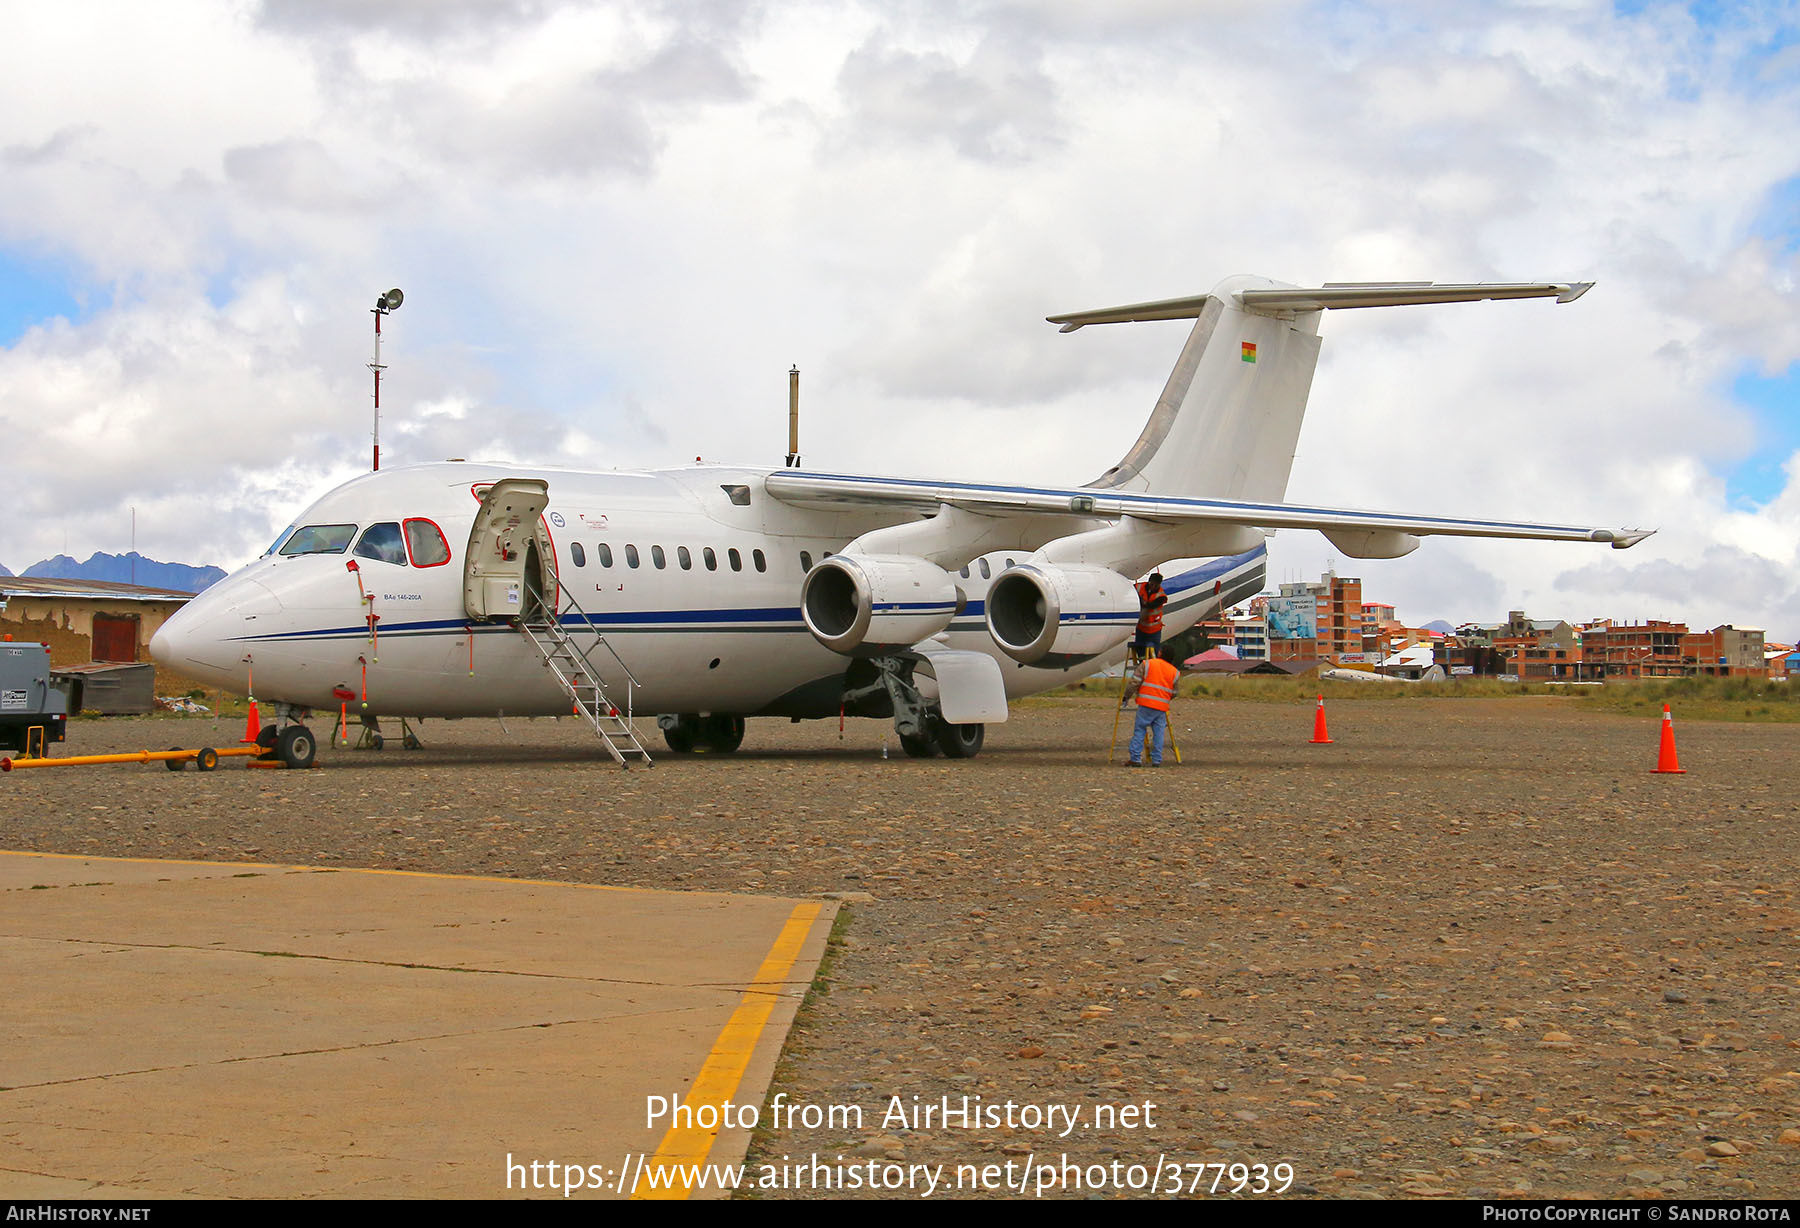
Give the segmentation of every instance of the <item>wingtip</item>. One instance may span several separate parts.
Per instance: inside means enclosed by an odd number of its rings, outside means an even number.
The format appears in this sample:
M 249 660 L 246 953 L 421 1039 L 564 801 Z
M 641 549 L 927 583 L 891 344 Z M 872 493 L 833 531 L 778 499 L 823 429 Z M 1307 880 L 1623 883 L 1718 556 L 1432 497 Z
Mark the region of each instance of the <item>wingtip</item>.
M 1567 288 L 1557 296 L 1556 303 L 1563 304 L 1573 302 L 1587 292 L 1596 283 L 1588 282 L 1568 283 Z
M 1602 531 L 1599 540 L 1608 540 L 1614 549 L 1628 549 L 1655 534 L 1658 530 L 1634 530 Z

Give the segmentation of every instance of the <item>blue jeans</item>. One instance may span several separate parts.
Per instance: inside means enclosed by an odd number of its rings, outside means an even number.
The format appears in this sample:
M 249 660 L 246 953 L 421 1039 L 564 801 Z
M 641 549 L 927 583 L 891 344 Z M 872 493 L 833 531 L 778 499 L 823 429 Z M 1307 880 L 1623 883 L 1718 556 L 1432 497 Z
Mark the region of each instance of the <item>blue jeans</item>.
M 1134 765 L 1141 762 L 1147 732 L 1152 732 L 1151 763 L 1160 766 L 1162 762 L 1168 712 L 1142 706 L 1138 706 L 1129 751 L 1130 760 Z

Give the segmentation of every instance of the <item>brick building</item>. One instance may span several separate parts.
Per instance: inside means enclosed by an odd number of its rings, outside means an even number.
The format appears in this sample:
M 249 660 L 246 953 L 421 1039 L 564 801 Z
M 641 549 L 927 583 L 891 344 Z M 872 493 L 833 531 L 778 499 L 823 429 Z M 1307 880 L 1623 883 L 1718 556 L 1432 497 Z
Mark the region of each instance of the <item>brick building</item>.
M 1682 639 L 1683 662 L 1696 674 L 1710 676 L 1767 676 L 1768 670 L 1765 654 L 1764 632 L 1757 630 L 1740 630 L 1728 624 L 1704 632 L 1691 633 Z
M 1614 678 L 1681 677 L 1690 672 L 1684 659 L 1683 642 L 1689 631 L 1686 624 L 1656 620 L 1639 623 L 1616 623 L 1605 620 L 1581 628 L 1581 647 L 1587 671 L 1596 679 Z
M 0 633 L 21 640 L 49 643 L 53 665 L 75 665 L 90 662 L 136 662 L 148 660 L 148 642 L 169 616 L 191 599 L 191 593 L 102 581 L 0 576 Z
M 1362 591 L 1360 578 L 1347 578 L 1328 573 L 1316 584 L 1282 584 L 1278 596 L 1264 599 L 1268 633 L 1269 659 L 1278 663 L 1312 658 L 1332 664 L 1360 663 L 1366 660 L 1363 641 Z

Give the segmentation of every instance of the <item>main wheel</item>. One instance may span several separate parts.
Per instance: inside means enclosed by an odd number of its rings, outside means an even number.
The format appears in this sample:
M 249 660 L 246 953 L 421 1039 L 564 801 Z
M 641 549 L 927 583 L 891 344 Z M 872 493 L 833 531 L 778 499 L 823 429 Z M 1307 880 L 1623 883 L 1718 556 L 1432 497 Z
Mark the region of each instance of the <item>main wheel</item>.
M 673 723 L 663 727 L 663 737 L 670 751 L 677 754 L 690 754 L 695 750 L 697 727 L 699 723 L 699 717 L 684 714 L 676 717 Z
M 982 747 L 985 727 L 981 724 L 952 724 L 939 720 L 936 727 L 935 738 L 938 747 L 947 758 L 958 759 L 974 757 Z
M 277 755 L 287 768 L 306 768 L 312 766 L 316 753 L 316 741 L 311 731 L 304 726 L 290 725 L 280 731 L 275 748 Z
M 726 714 L 714 714 L 702 719 L 698 749 L 712 753 L 734 753 L 740 747 L 745 733 L 746 723 L 742 716 Z
M 919 758 L 929 758 L 935 756 L 939 750 L 936 740 L 929 736 L 900 735 L 900 741 L 903 751 L 908 757 Z

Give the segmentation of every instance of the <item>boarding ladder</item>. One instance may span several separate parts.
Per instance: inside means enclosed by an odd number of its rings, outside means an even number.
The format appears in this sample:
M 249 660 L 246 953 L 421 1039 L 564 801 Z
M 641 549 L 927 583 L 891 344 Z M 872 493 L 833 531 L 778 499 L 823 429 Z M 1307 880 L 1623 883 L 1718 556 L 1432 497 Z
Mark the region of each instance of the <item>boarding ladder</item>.
M 583 650 L 555 614 L 540 609 L 536 616 L 514 619 L 514 624 L 540 654 L 545 665 L 573 704 L 574 712 L 587 720 L 613 759 L 628 770 L 632 756 L 649 766 L 653 761 L 632 725 L 632 706 L 636 687 L 641 685 L 603 635 L 596 634 L 593 645 Z M 626 704 L 623 711 L 609 697 L 602 674 L 596 669 L 590 655 L 595 647 L 604 647 L 626 679 Z M 591 618 L 565 593 L 570 611 L 591 629 Z

